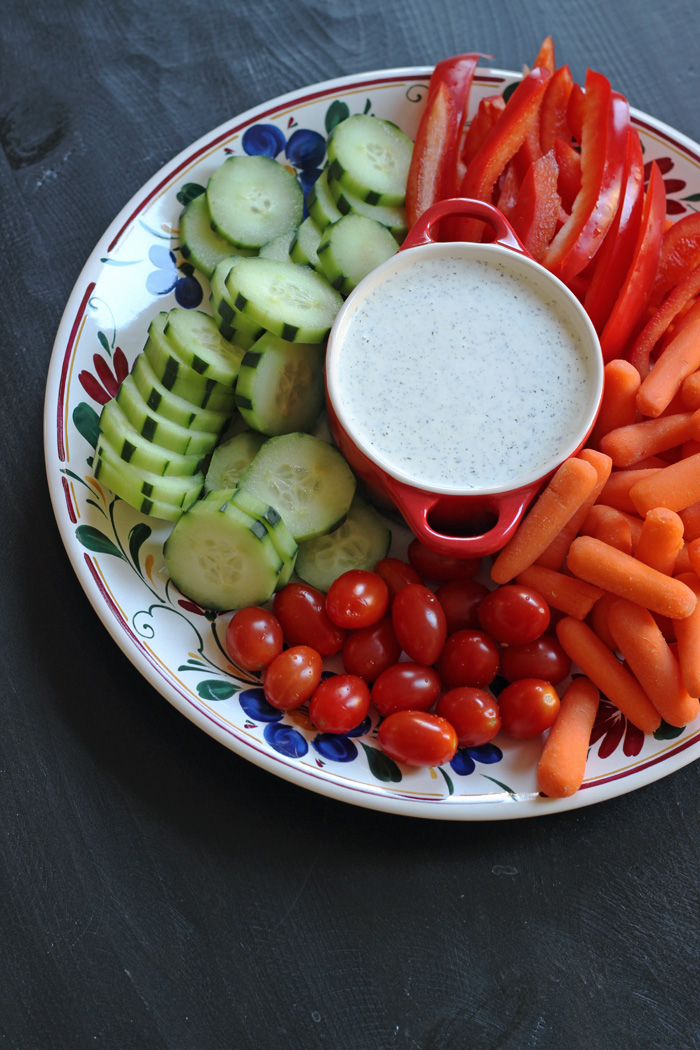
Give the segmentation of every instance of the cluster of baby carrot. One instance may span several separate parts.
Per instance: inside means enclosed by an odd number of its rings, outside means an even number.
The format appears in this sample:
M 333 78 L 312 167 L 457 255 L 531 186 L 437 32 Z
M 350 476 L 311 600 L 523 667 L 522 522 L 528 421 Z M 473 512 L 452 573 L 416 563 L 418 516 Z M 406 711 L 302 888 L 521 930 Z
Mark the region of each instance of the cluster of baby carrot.
M 616 358 L 606 365 L 601 411 L 586 448 L 556 471 L 509 542 L 495 557 L 491 571 L 494 582 L 501 584 L 512 580 L 537 589 L 561 616 L 555 628 L 561 645 L 585 677 L 562 710 L 559 727 L 547 739 L 539 769 L 540 788 L 550 795 L 570 794 L 580 785 L 599 692 L 604 694 L 638 729 L 651 734 L 664 722 L 682 728 L 700 714 L 700 411 L 700 299 L 696 299 L 657 338 L 650 367 L 644 374 L 628 359 Z

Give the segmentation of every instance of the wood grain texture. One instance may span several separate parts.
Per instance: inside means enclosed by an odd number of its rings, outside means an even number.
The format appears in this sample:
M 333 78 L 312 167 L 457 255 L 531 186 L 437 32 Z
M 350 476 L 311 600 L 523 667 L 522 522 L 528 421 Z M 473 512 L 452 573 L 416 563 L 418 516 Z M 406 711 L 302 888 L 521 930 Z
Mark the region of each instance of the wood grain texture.
M 348 807 L 287 784 L 223 749 L 182 717 L 143 680 L 101 626 L 70 568 L 52 516 L 42 462 L 42 408 L 47 366 L 63 306 L 91 250 L 111 220 L 147 179 L 182 148 L 235 113 L 306 83 L 359 71 L 430 63 L 459 50 L 483 50 L 500 69 L 531 63 L 545 34 L 553 33 L 559 58 L 582 80 L 587 64 L 605 73 L 633 104 L 699 140 L 698 5 L 690 0 L 501 1 L 399 0 L 212 0 L 208 2 L 4 0 L 0 49 L 0 191 L 2 222 L 0 339 L 2 602 L 0 773 L 0 1047 L 15 1050 L 265 1050 L 279 1047 L 342 1050 L 525 1050 L 645 1050 L 661 1045 L 680 1050 L 698 1047 L 697 962 L 699 950 L 700 787 L 696 765 L 636 793 L 595 807 L 537 821 L 460 825 L 415 821 Z

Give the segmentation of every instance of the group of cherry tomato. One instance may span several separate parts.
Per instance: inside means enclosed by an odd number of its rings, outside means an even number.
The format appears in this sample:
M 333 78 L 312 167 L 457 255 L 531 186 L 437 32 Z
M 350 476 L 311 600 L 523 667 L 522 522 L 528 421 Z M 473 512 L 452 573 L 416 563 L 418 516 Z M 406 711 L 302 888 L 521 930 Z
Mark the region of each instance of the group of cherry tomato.
M 408 561 L 386 556 L 372 570 L 347 570 L 334 581 L 326 594 L 302 582 L 289 583 L 274 596 L 272 608 L 248 607 L 235 612 L 227 627 L 226 646 L 233 662 L 243 669 L 263 672 L 263 690 L 269 705 L 286 712 L 307 703 L 310 720 L 320 732 L 344 734 L 362 724 L 372 705 L 381 717 L 377 733 L 379 745 L 395 761 L 414 766 L 434 766 L 450 761 L 458 748 L 487 744 L 500 731 L 519 740 L 538 736 L 553 724 L 561 704 L 555 687 L 569 675 L 571 663 L 550 629 L 550 608 L 537 591 L 511 583 L 490 590 L 476 579 L 481 559 L 460 560 L 436 554 L 415 539 L 408 547 Z M 345 672 L 324 677 L 323 660 L 340 654 Z M 491 688 L 497 680 L 503 687 L 496 698 Z

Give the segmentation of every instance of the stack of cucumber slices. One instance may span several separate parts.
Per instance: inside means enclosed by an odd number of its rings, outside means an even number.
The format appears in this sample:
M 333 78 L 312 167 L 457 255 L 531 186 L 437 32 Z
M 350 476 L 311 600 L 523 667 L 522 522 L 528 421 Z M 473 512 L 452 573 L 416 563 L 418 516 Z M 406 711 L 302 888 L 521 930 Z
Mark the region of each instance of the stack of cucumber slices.
M 166 567 L 175 586 L 208 610 L 227 610 L 266 602 L 294 573 L 323 591 L 345 569 L 371 567 L 388 552 L 392 535 L 381 517 L 356 491 L 356 480 L 336 446 L 313 434 L 324 410 L 324 360 L 326 339 L 342 301 L 365 276 L 395 252 L 406 233 L 405 188 L 413 143 L 395 125 L 368 115 L 354 115 L 337 125 L 328 140 L 328 162 L 305 202 L 296 175 L 272 158 L 246 155 L 228 157 L 210 177 L 205 193 L 191 200 L 180 215 L 181 253 L 209 281 L 211 314 L 177 307 L 157 315 L 149 326 L 146 342 L 115 397 L 103 407 L 93 469 L 95 478 L 140 512 L 175 523 L 164 545 Z

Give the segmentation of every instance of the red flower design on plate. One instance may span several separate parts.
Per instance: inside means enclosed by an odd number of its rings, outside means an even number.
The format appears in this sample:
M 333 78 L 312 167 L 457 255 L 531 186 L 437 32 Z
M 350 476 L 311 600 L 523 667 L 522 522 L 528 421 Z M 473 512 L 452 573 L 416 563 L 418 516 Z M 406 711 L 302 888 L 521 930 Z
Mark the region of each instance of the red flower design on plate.
M 674 161 L 669 157 L 656 158 L 656 163 L 662 176 L 666 193 L 666 213 L 670 216 L 684 214 L 687 210 L 686 205 L 680 200 L 671 199 L 671 194 L 679 193 L 686 189 L 687 184 L 683 179 L 665 177 L 674 169 Z M 647 186 L 650 175 L 652 162 L 648 161 L 644 167 L 644 181 Z
M 80 372 L 78 378 L 86 393 L 95 401 L 103 405 L 117 395 L 120 386 L 129 371 L 127 359 L 120 347 L 115 347 L 111 365 L 99 354 L 93 355 L 93 363 L 96 376 L 86 370 Z
M 597 756 L 604 759 L 612 755 L 622 741 L 623 753 L 626 757 L 636 757 L 640 752 L 644 742 L 644 733 L 630 722 L 626 718 L 615 705 L 605 697 L 601 697 L 595 722 L 591 733 L 590 746 L 601 741 Z

